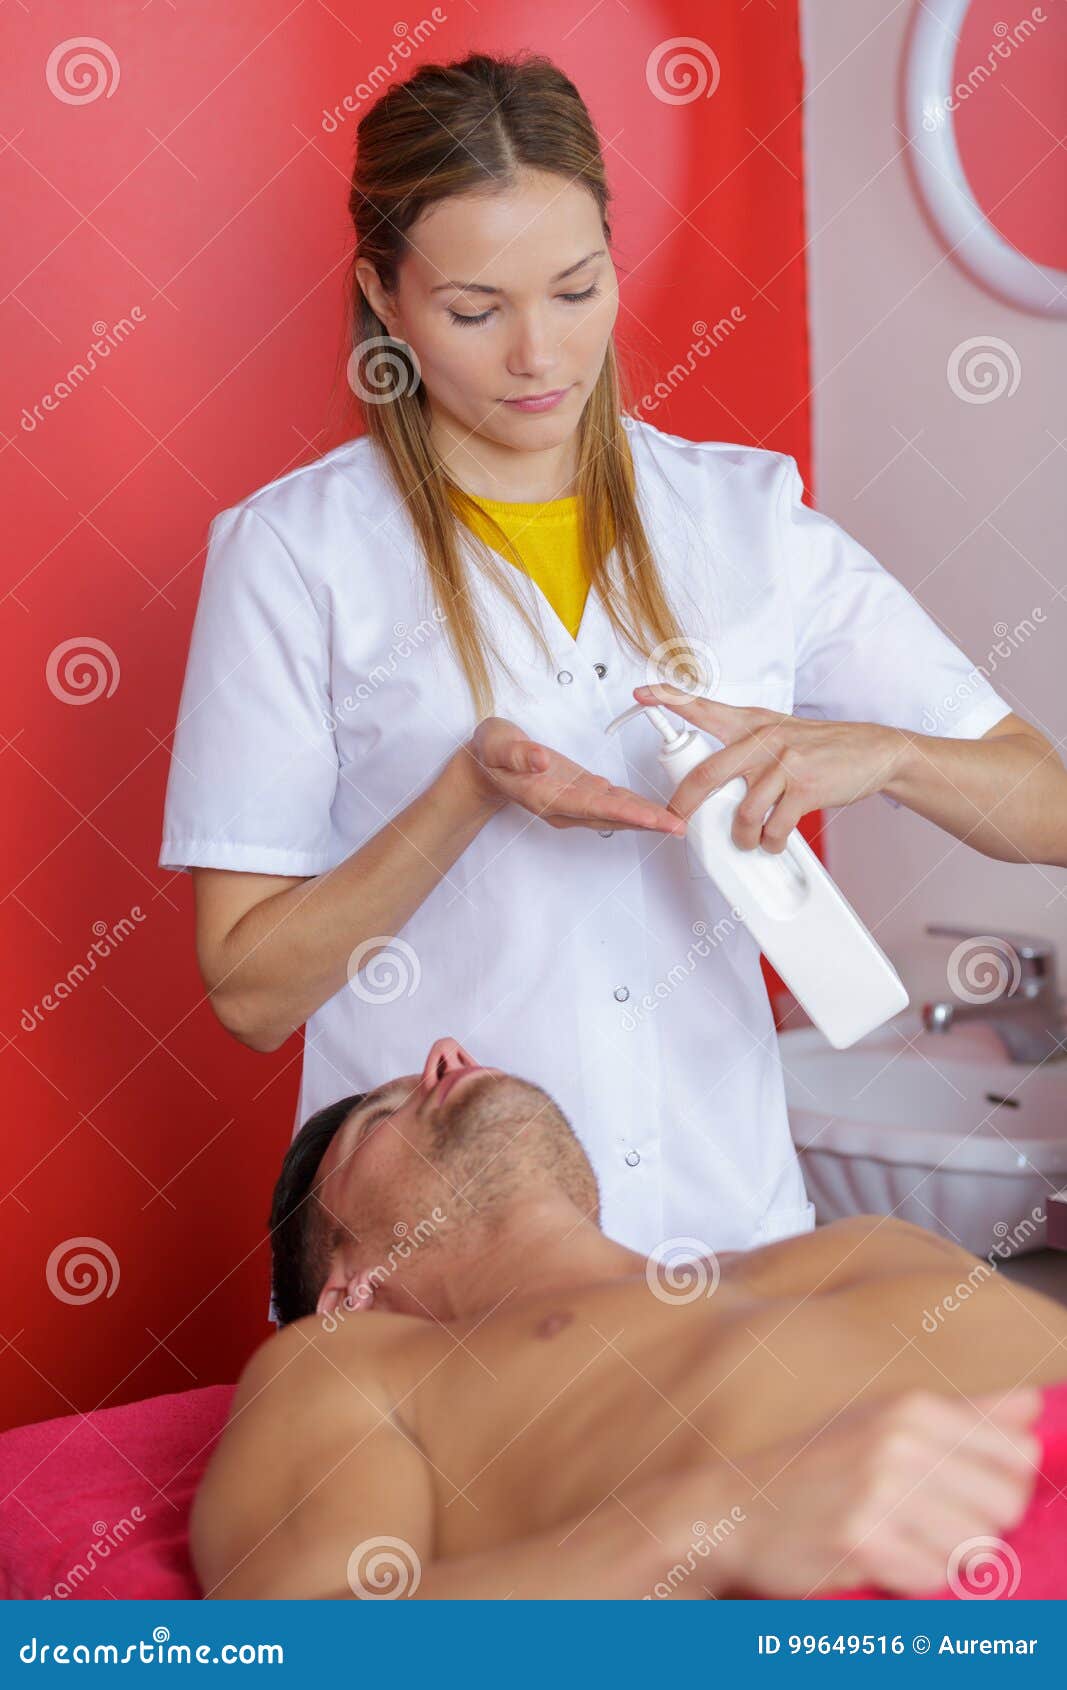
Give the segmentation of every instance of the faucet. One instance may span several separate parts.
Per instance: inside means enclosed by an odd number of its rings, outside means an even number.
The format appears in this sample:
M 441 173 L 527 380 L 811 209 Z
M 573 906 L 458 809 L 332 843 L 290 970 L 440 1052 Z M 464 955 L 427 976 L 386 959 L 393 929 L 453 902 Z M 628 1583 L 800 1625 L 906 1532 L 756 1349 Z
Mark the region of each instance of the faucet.
M 1017 963 L 1020 976 L 1007 993 L 980 1003 L 964 1003 L 957 1000 L 928 1002 L 922 1006 L 921 1015 L 924 1030 L 945 1033 L 953 1024 L 976 1020 L 992 1026 L 1000 1037 L 1011 1062 L 1033 1064 L 1067 1056 L 1067 1036 L 1058 989 L 1055 947 L 1050 941 L 1018 934 L 991 935 L 943 924 L 926 924 L 925 931 L 932 935 L 981 940 L 1004 951 L 1006 964 L 1014 975 Z

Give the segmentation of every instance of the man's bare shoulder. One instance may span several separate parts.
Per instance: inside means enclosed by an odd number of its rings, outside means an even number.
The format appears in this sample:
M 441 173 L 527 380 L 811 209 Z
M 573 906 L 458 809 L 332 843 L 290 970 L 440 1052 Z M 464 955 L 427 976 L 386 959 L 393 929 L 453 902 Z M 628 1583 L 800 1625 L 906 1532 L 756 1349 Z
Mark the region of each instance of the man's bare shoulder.
M 723 1278 L 766 1297 L 788 1297 L 828 1294 L 867 1280 L 904 1273 L 920 1265 L 957 1270 L 961 1264 L 973 1264 L 975 1258 L 961 1247 L 930 1230 L 891 1215 L 861 1214 L 829 1222 L 810 1232 L 798 1234 L 731 1256 L 723 1269 Z
M 329 1419 L 328 1409 L 335 1396 L 351 1397 L 353 1384 L 381 1412 L 389 1412 L 385 1374 L 386 1364 L 416 1322 L 383 1311 L 358 1315 L 343 1321 L 326 1321 L 314 1313 L 282 1327 L 253 1351 L 241 1370 L 217 1450 L 237 1439 L 249 1443 L 264 1438 L 277 1442 L 299 1427 L 305 1438 L 315 1435 Z
M 207 1594 L 300 1511 L 308 1513 L 308 1503 L 329 1472 L 365 1445 L 379 1451 L 396 1436 L 380 1437 L 381 1430 L 392 1432 L 392 1407 L 386 1360 L 412 1322 L 384 1311 L 363 1314 L 332 1326 L 314 1314 L 285 1326 L 255 1349 L 240 1372 L 227 1419 L 194 1498 L 190 1518 L 190 1551 L 200 1584 Z
M 271 1391 L 275 1405 L 285 1394 L 294 1393 L 307 1403 L 306 1391 L 310 1380 L 326 1380 L 340 1368 L 369 1382 L 407 1340 L 416 1338 L 426 1324 L 407 1316 L 376 1310 L 340 1317 L 324 1317 L 313 1313 L 281 1327 L 252 1352 L 239 1375 L 230 1415 L 256 1401 L 262 1392 Z

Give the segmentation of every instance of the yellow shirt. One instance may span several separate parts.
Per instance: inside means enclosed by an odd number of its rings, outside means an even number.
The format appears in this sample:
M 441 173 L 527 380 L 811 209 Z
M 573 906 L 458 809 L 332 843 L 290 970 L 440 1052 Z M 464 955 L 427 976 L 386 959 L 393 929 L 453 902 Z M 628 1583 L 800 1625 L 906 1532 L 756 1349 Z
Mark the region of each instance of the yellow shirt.
M 515 548 L 524 569 L 536 583 L 573 639 L 577 635 L 590 585 L 579 554 L 579 497 L 575 495 L 547 502 L 508 502 L 476 498 L 477 511 L 470 516 L 470 527 L 492 548 L 499 551 L 500 539 L 488 521 L 479 520 L 481 511 L 490 513 Z M 505 551 L 498 553 L 514 565 L 516 559 Z

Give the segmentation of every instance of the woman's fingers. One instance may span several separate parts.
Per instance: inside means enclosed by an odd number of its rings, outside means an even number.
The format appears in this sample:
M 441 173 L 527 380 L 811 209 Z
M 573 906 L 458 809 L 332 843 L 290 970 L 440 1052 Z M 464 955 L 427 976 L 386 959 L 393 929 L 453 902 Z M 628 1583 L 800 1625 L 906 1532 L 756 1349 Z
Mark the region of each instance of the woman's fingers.
M 766 770 L 762 776 L 749 786 L 744 798 L 738 804 L 732 823 L 733 842 L 743 849 L 751 849 L 761 844 L 764 824 L 767 814 L 782 796 L 786 785 L 786 777 L 781 767 L 775 764 Z
M 633 688 L 635 699 L 644 705 L 657 704 L 665 706 L 693 725 L 712 734 L 726 745 L 750 733 L 759 722 L 775 719 L 778 714 L 758 707 L 728 705 L 712 699 L 689 693 L 666 683 L 656 683 Z
M 553 754 L 549 749 L 529 739 L 516 728 L 509 732 L 501 731 L 491 737 L 487 737 L 482 757 L 483 765 L 490 774 L 519 774 L 542 773 L 550 767 Z
M 611 788 L 604 792 L 583 793 L 576 786 L 559 792 L 542 813 L 554 820 L 557 825 L 567 824 L 603 827 L 606 823 L 617 829 L 651 830 L 679 836 L 685 835 L 685 824 L 668 810 L 625 789 Z
M 518 773 L 543 773 L 550 767 L 551 753 L 545 748 L 530 741 L 515 747 L 515 766 Z
M 746 751 L 744 746 L 713 752 L 684 776 L 671 796 L 670 803 L 673 811 L 686 818 L 692 815 L 709 796 L 733 779 L 739 776 L 748 783 L 749 775 L 739 767 L 745 758 Z
M 574 820 L 580 825 L 614 826 L 655 830 L 684 836 L 685 823 L 667 808 L 624 787 L 619 787 L 554 753 L 548 753 L 548 766 L 524 782 L 520 779 L 511 794 L 528 809 L 548 820 Z
M 645 827 L 680 835 L 685 833 L 685 822 L 664 806 L 643 797 L 626 788 L 605 783 L 601 784 L 600 777 L 588 776 L 589 788 L 582 796 L 583 813 L 591 820 L 609 820 L 621 826 Z
M 570 825 L 643 829 L 684 837 L 686 822 L 668 807 L 594 774 L 552 748 L 529 739 L 516 724 L 497 718 L 482 722 L 475 736 L 475 745 L 485 774 L 505 796 L 556 827 Z

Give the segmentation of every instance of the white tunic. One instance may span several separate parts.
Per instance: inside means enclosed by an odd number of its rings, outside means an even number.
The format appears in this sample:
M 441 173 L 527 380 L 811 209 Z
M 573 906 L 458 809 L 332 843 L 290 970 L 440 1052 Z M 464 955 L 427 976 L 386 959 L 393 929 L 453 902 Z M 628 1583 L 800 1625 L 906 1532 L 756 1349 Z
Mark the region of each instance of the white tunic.
M 430 1043 L 452 1034 L 479 1060 L 534 1081 L 556 1100 L 584 1144 L 601 1186 L 603 1230 L 637 1250 L 692 1238 L 711 1250 L 745 1248 L 811 1227 L 814 1218 L 791 1142 L 776 1033 L 755 943 L 708 879 L 692 873 L 683 839 L 632 830 L 554 829 L 512 804 L 493 817 L 378 959 L 309 1017 L 294 1130 L 321 1105 L 422 1067 Z M 190 865 L 314 877 L 354 853 L 428 784 L 477 723 L 465 683 L 451 653 L 408 515 L 365 436 L 265 486 L 213 519 L 170 768 L 160 866 L 179 870 Z M 1011 710 L 905 588 L 836 523 L 801 503 L 802 481 L 792 456 L 728 443 L 689 441 L 625 417 L 646 529 L 683 630 L 707 656 L 719 700 L 818 718 L 867 721 L 977 738 Z M 618 641 L 593 592 L 573 640 L 532 581 L 515 572 L 550 641 L 550 668 L 498 590 L 474 567 L 471 595 L 514 671 L 514 683 L 496 671 L 496 713 L 611 781 L 666 800 L 656 734 L 641 717 L 609 737 L 603 730 L 654 674 Z

